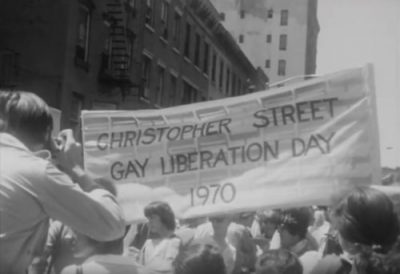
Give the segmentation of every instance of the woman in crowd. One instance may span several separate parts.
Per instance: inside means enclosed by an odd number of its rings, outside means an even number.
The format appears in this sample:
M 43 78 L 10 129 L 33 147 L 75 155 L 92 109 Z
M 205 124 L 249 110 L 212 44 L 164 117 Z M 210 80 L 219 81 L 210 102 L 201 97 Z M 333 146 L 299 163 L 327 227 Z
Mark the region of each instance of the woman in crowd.
M 174 270 L 173 264 L 179 252 L 181 241 L 174 233 L 176 225 L 175 216 L 168 203 L 157 201 L 151 203 L 145 207 L 144 214 L 148 220 L 149 233 L 149 237 L 145 242 L 140 252 L 139 259 L 139 263 L 154 271 L 172 273 Z
M 397 241 L 399 236 L 399 221 L 397 217 L 391 200 L 383 193 L 372 188 L 363 187 L 355 189 L 334 204 L 331 216 L 332 222 L 338 231 L 340 243 L 344 251 L 344 255 L 340 256 L 330 255 L 323 258 L 314 269 L 312 273 L 318 274 L 333 273 L 337 273 L 344 274 L 348 273 L 367 274 L 371 273 L 386 274 L 391 274 L 400 273 L 400 259 Z
M 180 256 L 177 262 L 175 274 L 227 274 L 226 269 L 223 257 L 219 250 L 219 248 L 214 245 L 208 244 L 196 244 L 191 246 L 189 250 Z

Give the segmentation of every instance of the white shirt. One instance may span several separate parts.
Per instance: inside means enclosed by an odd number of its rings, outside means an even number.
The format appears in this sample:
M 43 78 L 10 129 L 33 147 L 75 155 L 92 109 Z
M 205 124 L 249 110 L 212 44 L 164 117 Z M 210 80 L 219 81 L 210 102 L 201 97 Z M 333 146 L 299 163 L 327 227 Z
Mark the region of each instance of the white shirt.
M 49 217 L 59 220 L 68 226 L 94 239 L 101 240 L 113 240 L 122 236 L 125 228 L 122 212 L 115 199 L 109 192 L 101 189 L 94 190 L 89 193 L 83 192 L 78 185 L 73 183 L 69 177 L 47 160 L 37 157 L 17 139 L 11 135 L 4 133 L 0 133 L 0 268 L 2 273 L 13 274 L 24 273 L 35 255 L 41 254 L 46 238 L 49 222 Z

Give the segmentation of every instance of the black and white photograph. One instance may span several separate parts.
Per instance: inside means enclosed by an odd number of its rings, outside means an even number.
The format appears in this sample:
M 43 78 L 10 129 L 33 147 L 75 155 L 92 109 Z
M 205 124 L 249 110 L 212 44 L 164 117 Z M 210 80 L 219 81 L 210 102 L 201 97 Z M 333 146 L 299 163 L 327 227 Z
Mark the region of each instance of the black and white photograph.
M 400 0 L 0 0 L 0 274 L 400 274 Z

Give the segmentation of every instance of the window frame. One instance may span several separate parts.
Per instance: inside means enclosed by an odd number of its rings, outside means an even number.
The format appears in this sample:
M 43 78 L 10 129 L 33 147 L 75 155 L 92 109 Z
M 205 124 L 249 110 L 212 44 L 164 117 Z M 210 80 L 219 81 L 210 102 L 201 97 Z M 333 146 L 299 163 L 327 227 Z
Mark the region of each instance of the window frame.
M 289 10 L 285 9 L 283 10 L 281 10 L 281 16 L 280 25 L 282 26 L 286 26 L 288 25 L 289 15 Z
M 288 50 L 287 49 L 287 34 L 281 34 L 279 38 L 279 50 L 284 51 Z
M 286 74 L 286 60 L 280 59 L 278 62 L 278 76 L 285 76 Z
M 142 76 L 145 82 L 143 86 L 143 92 L 142 96 L 147 99 L 148 99 L 150 95 L 151 79 L 152 69 L 152 65 L 153 59 L 147 55 L 145 54 L 142 55 L 143 61 L 142 72 Z
M 188 22 L 186 22 L 185 31 L 185 37 L 184 52 L 184 56 L 190 59 L 190 50 L 192 31 L 192 27 L 190 23 Z
M 78 17 L 77 36 L 75 55 L 75 60 L 77 65 L 78 64 L 85 66 L 86 69 L 88 69 L 89 59 L 90 39 L 91 29 L 92 11 L 90 7 L 84 3 L 83 2 L 79 2 L 79 13 L 83 11 L 85 13 L 84 32 L 84 37 L 83 46 L 80 45 L 80 26 L 81 28 L 80 16 Z M 79 49 L 83 51 L 83 56 L 82 56 L 78 53 Z

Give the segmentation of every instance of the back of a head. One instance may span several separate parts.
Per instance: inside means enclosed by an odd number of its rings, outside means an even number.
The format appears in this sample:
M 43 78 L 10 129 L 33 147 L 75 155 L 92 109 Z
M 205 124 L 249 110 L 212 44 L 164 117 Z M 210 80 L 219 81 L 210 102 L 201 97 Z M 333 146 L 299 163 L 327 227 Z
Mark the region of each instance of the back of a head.
M 258 260 L 256 264 L 256 274 L 302 274 L 303 270 L 302 266 L 299 260 L 296 255 L 287 250 L 283 249 L 277 250 L 270 250 L 261 255 Z
M 370 246 L 379 247 L 384 254 L 394 244 L 399 233 L 399 226 L 398 219 L 394 210 L 392 202 L 387 195 L 373 188 L 364 187 L 362 188 L 357 188 L 352 191 L 334 206 L 333 214 L 332 215 L 335 221 L 337 229 L 342 237 L 349 242 Z
M 223 257 L 218 248 L 211 244 L 197 244 L 190 247 L 190 249 L 185 252 L 178 257 L 176 264 L 175 274 L 226 274 L 226 269 Z
M 311 217 L 310 212 L 308 208 L 303 207 L 301 208 L 293 208 L 285 210 L 284 210 L 282 214 L 281 227 L 286 229 L 293 235 L 297 235 L 301 238 L 305 238 L 305 237 L 307 233 L 308 227 L 310 224 Z
M 49 107 L 41 98 L 31 92 L 15 91 L 4 91 L 0 90 L 0 132 L 7 132 L 15 136 L 26 145 L 30 146 L 31 145 L 45 144 L 48 140 L 46 135 L 52 128 L 53 122 Z
M 384 193 L 372 188 L 364 187 L 354 189 L 334 206 L 332 217 L 341 237 L 349 243 L 355 246 L 355 256 L 354 263 L 359 274 L 374 273 L 391 274 L 400 273 L 399 257 L 400 251 L 395 247 L 399 240 L 399 223 L 398 218 L 394 210 L 392 202 Z

